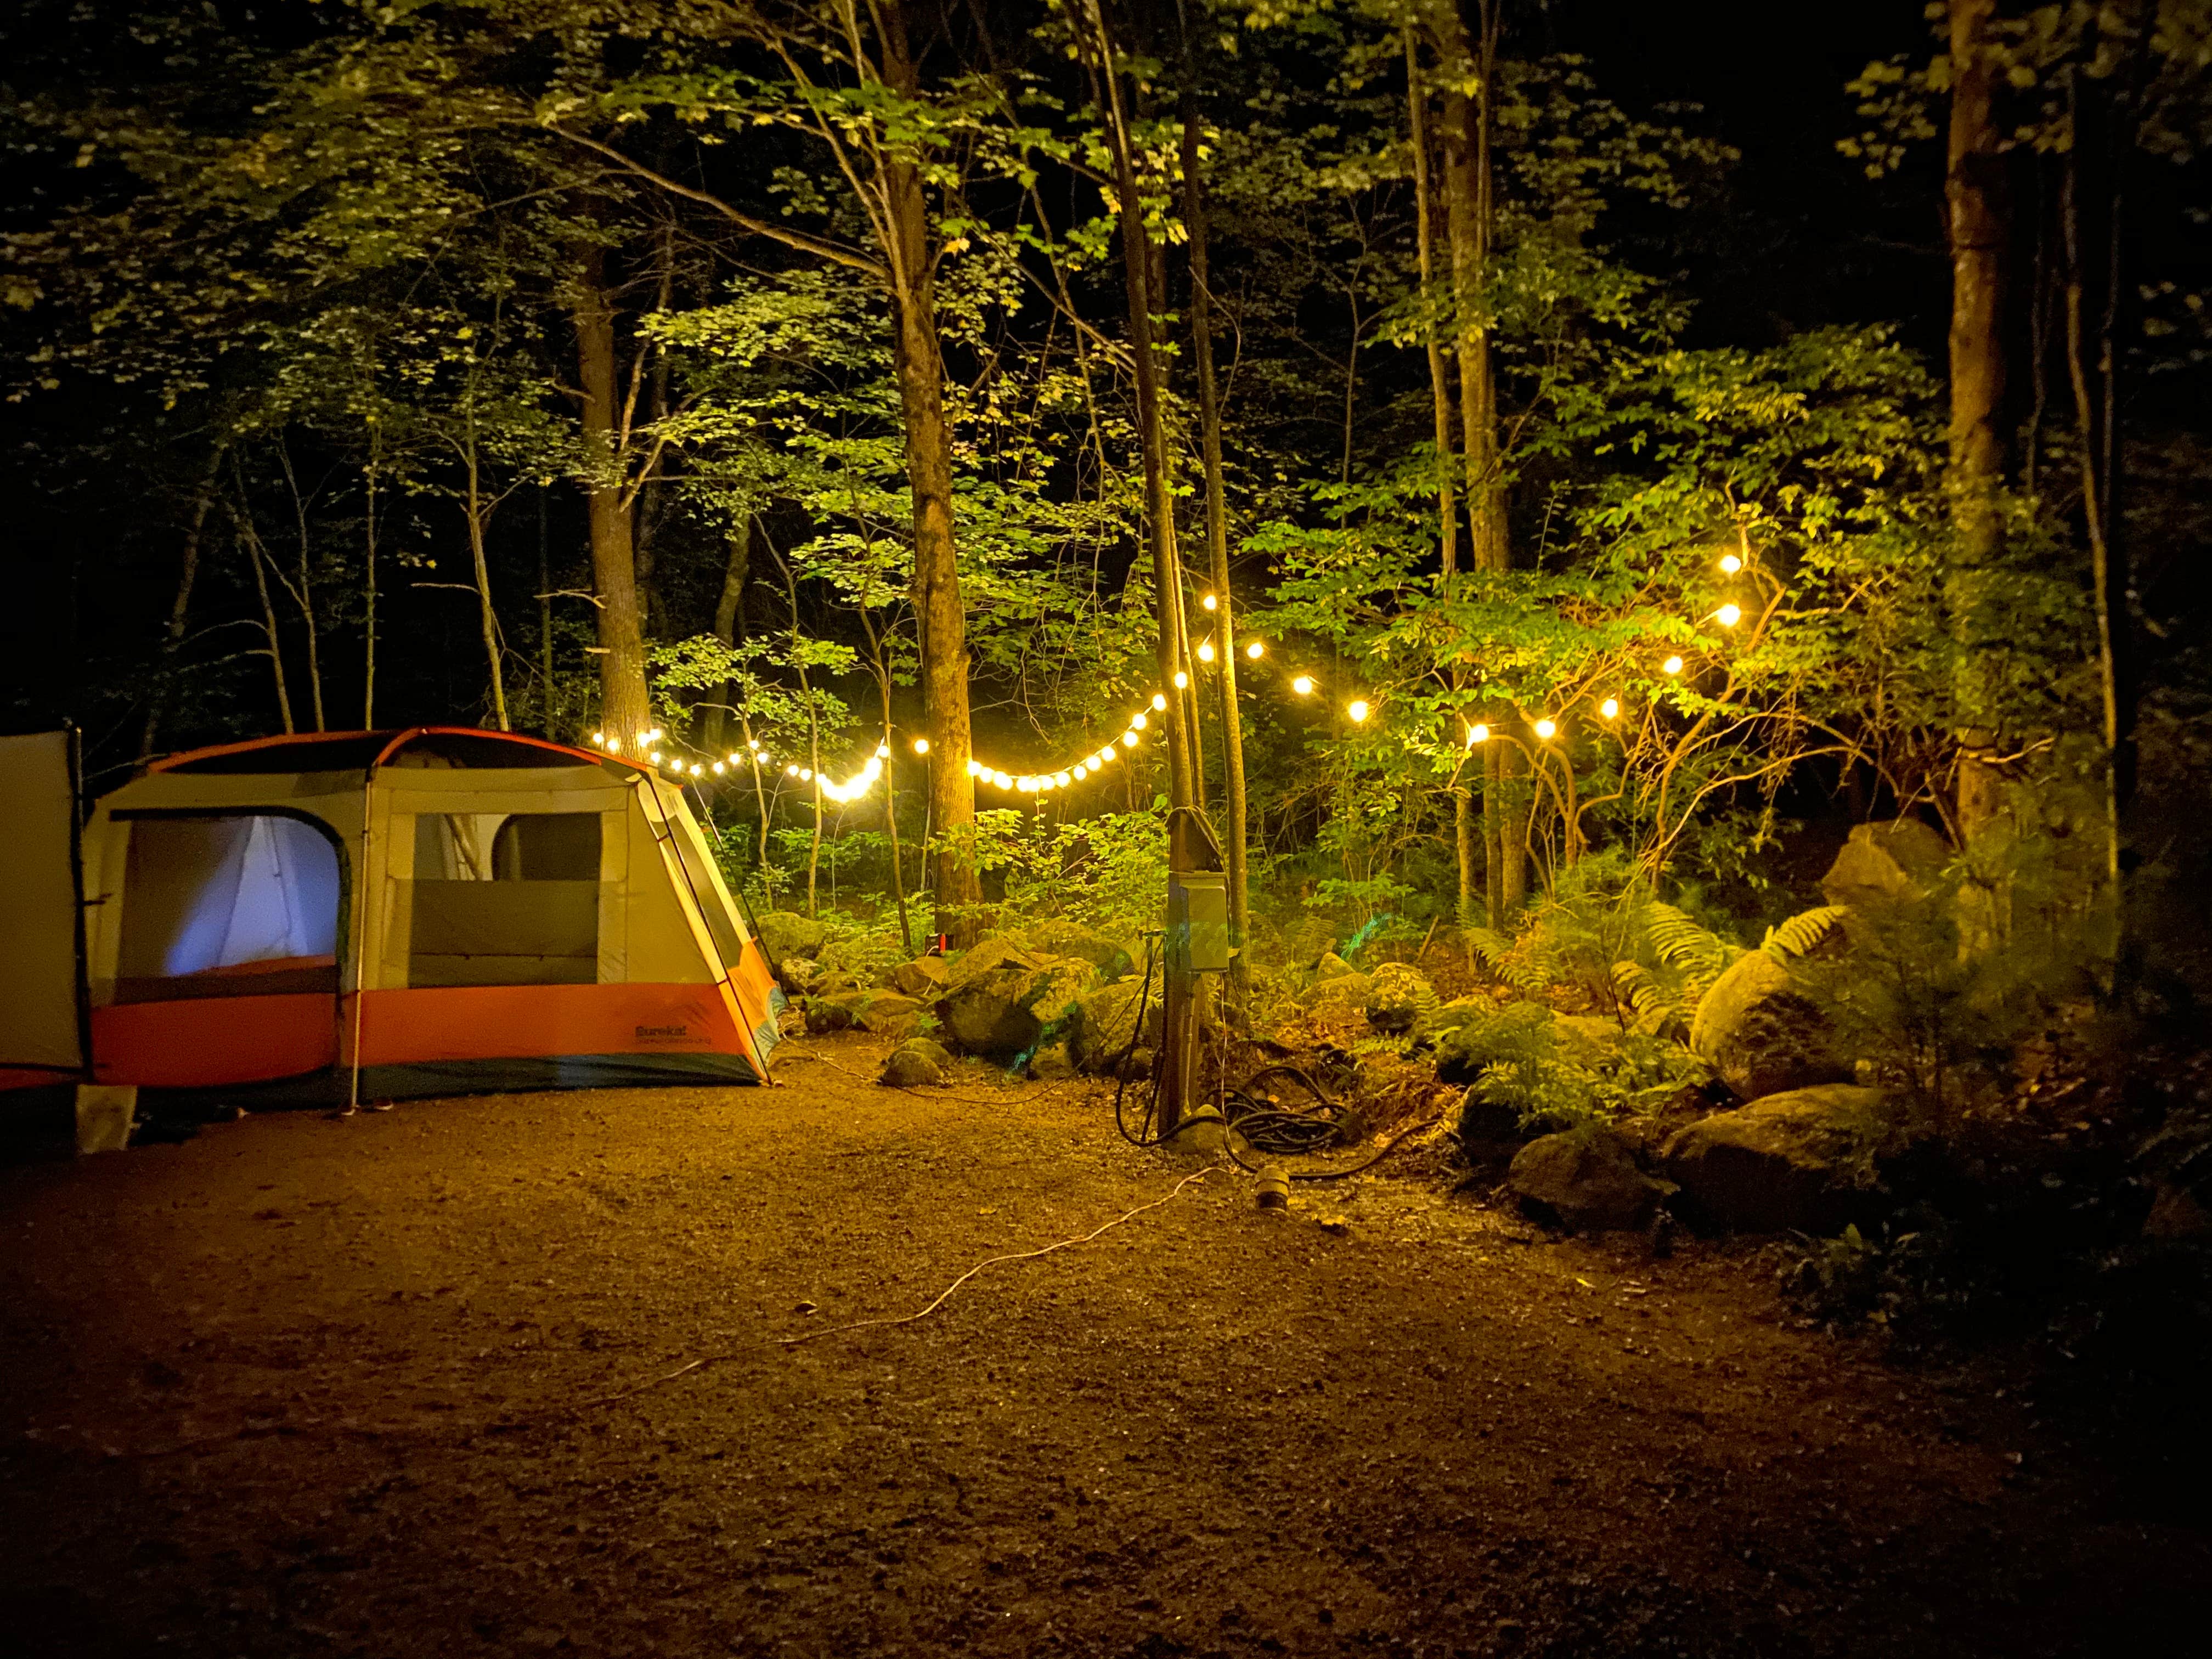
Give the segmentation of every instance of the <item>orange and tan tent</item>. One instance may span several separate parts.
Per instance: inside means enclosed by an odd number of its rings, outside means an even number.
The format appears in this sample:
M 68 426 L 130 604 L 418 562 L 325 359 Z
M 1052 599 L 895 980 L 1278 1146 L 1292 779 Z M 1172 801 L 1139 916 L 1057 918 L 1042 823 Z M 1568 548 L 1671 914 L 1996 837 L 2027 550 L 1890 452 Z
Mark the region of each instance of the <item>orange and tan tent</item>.
M 385 1097 L 545 1088 L 765 1080 L 781 994 L 678 787 L 619 759 L 528 738 L 459 727 L 270 738 L 168 758 L 101 800 L 82 830 L 83 1027 L 90 1051 L 81 1075 L 97 1084 L 218 1094 L 238 1102 Z M 0 1041 L 0 1066 L 42 1064 L 66 1048 L 57 1001 L 47 1031 Z M 0 788 L 31 819 L 20 775 L 0 780 Z

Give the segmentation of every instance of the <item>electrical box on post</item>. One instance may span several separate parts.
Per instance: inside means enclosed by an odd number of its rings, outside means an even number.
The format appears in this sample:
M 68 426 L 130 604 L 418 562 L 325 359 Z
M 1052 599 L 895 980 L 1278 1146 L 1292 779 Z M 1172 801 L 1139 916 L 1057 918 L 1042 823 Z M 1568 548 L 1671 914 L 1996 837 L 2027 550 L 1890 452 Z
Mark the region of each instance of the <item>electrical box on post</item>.
M 1178 968 L 1188 972 L 1227 972 L 1231 961 L 1226 877 L 1219 872 L 1170 872 L 1165 928 L 1166 953 L 1170 971 Z

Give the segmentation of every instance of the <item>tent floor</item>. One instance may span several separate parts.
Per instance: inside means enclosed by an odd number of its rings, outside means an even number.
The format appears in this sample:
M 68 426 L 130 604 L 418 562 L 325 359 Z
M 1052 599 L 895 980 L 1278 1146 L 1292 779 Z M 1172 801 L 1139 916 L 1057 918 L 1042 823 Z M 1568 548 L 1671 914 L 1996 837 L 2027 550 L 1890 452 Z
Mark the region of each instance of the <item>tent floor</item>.
M 1407 1176 L 1297 1194 L 1287 1216 L 1256 1212 L 1249 1180 L 1220 1171 L 1085 1246 L 985 1268 L 926 1320 L 782 1346 L 778 1338 L 918 1309 L 979 1260 L 1078 1235 L 1167 1194 L 1186 1171 L 1120 1141 L 1097 1085 L 1006 1087 L 979 1067 L 945 1096 L 871 1087 L 878 1045 L 843 1036 L 779 1051 L 781 1086 L 477 1097 L 337 1121 L 291 1113 L 211 1126 L 188 1143 L 0 1170 L 0 1650 L 45 1655 L 468 1659 L 470 1656 L 1595 1654 L 1983 1655 L 2157 1650 L 2212 1580 L 2212 1540 L 2124 1504 L 2104 1474 L 1984 1377 L 1910 1374 L 1775 1317 L 1761 1257 L 1692 1243 L 1655 1263 L 1636 1244 L 1547 1241 L 1516 1219 Z

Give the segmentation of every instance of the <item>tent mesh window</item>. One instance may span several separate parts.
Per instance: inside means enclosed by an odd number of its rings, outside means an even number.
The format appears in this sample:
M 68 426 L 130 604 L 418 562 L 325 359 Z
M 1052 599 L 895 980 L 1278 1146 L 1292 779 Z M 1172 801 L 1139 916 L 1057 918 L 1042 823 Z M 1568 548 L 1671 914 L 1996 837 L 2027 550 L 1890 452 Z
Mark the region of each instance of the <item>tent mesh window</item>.
M 412 917 L 408 983 L 416 988 L 594 983 L 598 977 L 600 817 L 594 812 L 505 814 L 425 814 L 416 817 Z
M 136 819 L 130 823 L 115 1000 L 118 1002 L 336 992 L 341 883 L 337 848 L 323 831 L 297 818 L 270 812 Z

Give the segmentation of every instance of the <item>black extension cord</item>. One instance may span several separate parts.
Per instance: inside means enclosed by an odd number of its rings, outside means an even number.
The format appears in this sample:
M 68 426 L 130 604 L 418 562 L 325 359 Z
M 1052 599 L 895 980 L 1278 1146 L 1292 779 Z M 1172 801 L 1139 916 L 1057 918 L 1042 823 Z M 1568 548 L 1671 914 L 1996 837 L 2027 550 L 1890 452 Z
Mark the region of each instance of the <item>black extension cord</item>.
M 1278 1062 L 1256 1071 L 1240 1085 L 1222 1094 L 1222 1113 L 1231 1133 L 1224 1144 L 1231 1160 L 1249 1174 L 1262 1172 L 1237 1152 L 1234 1141 L 1240 1135 L 1255 1151 L 1277 1156 L 1305 1156 L 1358 1136 L 1357 1119 L 1316 1081 L 1297 1066 Z M 1156 963 L 1155 944 L 1163 935 L 1157 931 L 1146 933 L 1146 973 L 1131 1035 L 1115 1068 L 1115 1120 L 1117 1130 L 1129 1144 L 1146 1148 L 1158 1146 L 1203 1119 L 1188 1116 L 1174 1128 L 1157 1136 L 1152 1133 L 1159 1089 L 1158 1066 L 1154 1066 L 1138 1129 L 1133 1134 L 1125 1118 L 1124 1102 L 1130 1062 L 1139 1043 L 1149 1005 Z M 1407 1130 L 1362 1163 L 1343 1170 L 1291 1170 L 1291 1181 L 1319 1182 L 1343 1179 L 1376 1167 L 1410 1137 Z M 1293 1079 L 1312 1097 L 1312 1105 L 1285 1108 L 1273 1097 L 1256 1093 L 1263 1080 L 1278 1077 Z

